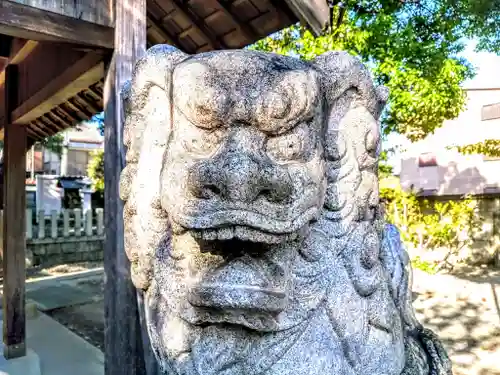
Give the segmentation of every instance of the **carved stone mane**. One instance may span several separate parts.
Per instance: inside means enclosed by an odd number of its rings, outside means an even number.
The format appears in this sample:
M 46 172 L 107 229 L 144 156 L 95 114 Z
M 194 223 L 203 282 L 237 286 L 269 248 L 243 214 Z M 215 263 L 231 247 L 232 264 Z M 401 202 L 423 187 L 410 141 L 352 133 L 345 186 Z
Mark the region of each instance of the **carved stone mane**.
M 451 374 L 451 364 L 439 340 L 414 319 L 408 282 L 409 261 L 396 229 L 385 224 L 379 206 L 377 167 L 380 142 L 378 118 L 387 98 L 386 90 L 374 86 L 367 70 L 358 60 L 344 52 L 329 52 L 308 63 L 289 57 L 242 50 L 212 52 L 189 56 L 169 46 L 154 46 L 137 65 L 127 90 L 125 136 L 128 163 L 122 174 L 121 196 L 124 201 L 125 245 L 135 286 L 144 291 L 147 328 L 155 354 L 165 374 L 192 375 L 284 375 L 349 374 L 398 375 Z

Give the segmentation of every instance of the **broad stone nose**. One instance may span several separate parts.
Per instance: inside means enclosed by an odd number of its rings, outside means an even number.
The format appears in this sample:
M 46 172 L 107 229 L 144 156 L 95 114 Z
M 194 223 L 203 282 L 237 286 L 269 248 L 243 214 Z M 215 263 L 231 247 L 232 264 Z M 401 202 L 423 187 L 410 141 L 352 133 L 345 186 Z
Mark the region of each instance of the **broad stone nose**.
M 290 197 L 292 192 L 291 180 L 284 167 L 264 162 L 253 155 L 242 151 L 231 151 L 217 158 L 206 160 L 195 165 L 189 171 L 188 183 L 191 193 L 196 197 L 202 199 L 216 199 L 249 203 L 253 202 L 260 197 L 272 202 L 280 202 Z

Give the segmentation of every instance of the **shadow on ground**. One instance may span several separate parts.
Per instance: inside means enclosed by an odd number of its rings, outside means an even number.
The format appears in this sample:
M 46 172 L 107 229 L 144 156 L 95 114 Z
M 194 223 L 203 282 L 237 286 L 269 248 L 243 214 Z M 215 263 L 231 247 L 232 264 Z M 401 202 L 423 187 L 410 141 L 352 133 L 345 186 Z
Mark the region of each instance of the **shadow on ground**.
M 500 309 L 498 303 L 498 293 L 500 289 L 499 278 L 492 272 L 471 269 L 450 275 L 428 275 L 420 274 L 417 278 L 414 288 L 414 305 L 419 319 L 425 326 L 433 329 L 440 337 L 448 351 L 453 362 L 455 375 L 500 375 Z

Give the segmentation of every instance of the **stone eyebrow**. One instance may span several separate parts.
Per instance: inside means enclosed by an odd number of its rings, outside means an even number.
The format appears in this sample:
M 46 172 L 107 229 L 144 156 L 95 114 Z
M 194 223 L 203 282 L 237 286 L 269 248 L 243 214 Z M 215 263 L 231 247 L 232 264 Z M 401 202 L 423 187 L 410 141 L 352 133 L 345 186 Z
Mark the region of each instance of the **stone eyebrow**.
M 287 132 L 299 123 L 311 120 L 315 115 L 317 106 L 319 102 L 319 86 L 310 71 L 300 70 L 298 71 L 289 71 L 277 76 L 282 76 L 282 80 L 272 87 L 270 91 L 264 92 L 257 102 L 257 107 L 254 113 L 256 125 L 262 130 L 274 134 L 281 134 Z

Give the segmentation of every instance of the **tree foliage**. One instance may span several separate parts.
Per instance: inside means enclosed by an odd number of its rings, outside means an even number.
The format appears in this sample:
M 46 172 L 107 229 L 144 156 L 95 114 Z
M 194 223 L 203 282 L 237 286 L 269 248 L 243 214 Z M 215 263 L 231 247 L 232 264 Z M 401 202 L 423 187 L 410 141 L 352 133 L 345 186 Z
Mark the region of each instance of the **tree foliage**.
M 500 157 L 500 140 L 496 139 L 487 139 L 485 141 L 466 145 L 462 146 L 452 146 L 448 149 L 454 149 L 461 153 L 466 155 L 479 154 L 485 155 L 493 157 Z
M 63 153 L 62 152 L 64 142 L 64 138 L 63 134 L 59 133 L 52 136 L 45 138 L 42 140 L 38 142 L 41 146 L 54 153 L 59 156 Z
M 96 192 L 104 192 L 104 150 L 98 150 L 93 152 L 92 157 L 89 163 L 87 171 L 88 176 L 92 179 L 93 187 Z
M 366 0 L 354 2 L 342 2 L 348 4 L 341 8 L 337 6 L 334 10 L 335 28 L 321 37 L 314 37 L 306 28 L 295 25 L 258 42 L 250 48 L 266 51 L 298 56 L 306 61 L 329 50 L 345 50 L 361 58 L 370 68 L 377 83 L 387 86 L 390 90 L 389 104 L 382 118 L 384 133 L 397 132 L 405 135 L 411 140 L 418 140 L 442 125 L 444 120 L 456 117 L 464 107 L 465 95 L 459 84 L 473 75 L 473 69 L 466 61 L 457 57 L 458 53 L 464 49 L 463 38 L 468 36 L 472 21 L 466 12 L 468 7 L 455 5 L 449 0 L 435 0 L 405 1 L 397 0 L 379 1 Z
M 469 197 L 465 197 L 461 200 L 454 201 L 434 202 L 419 199 L 414 192 L 407 192 L 402 189 L 396 179 L 387 178 L 381 181 L 380 190 L 380 196 L 385 206 L 385 216 L 387 221 L 397 226 L 400 230 L 403 241 L 411 248 L 418 249 L 419 253 L 439 248 L 445 248 L 449 251 L 438 267 L 447 266 L 447 260 L 449 256 L 458 254 L 460 250 L 471 246 L 473 242 L 472 234 L 479 229 L 482 223 L 477 213 L 477 203 Z

